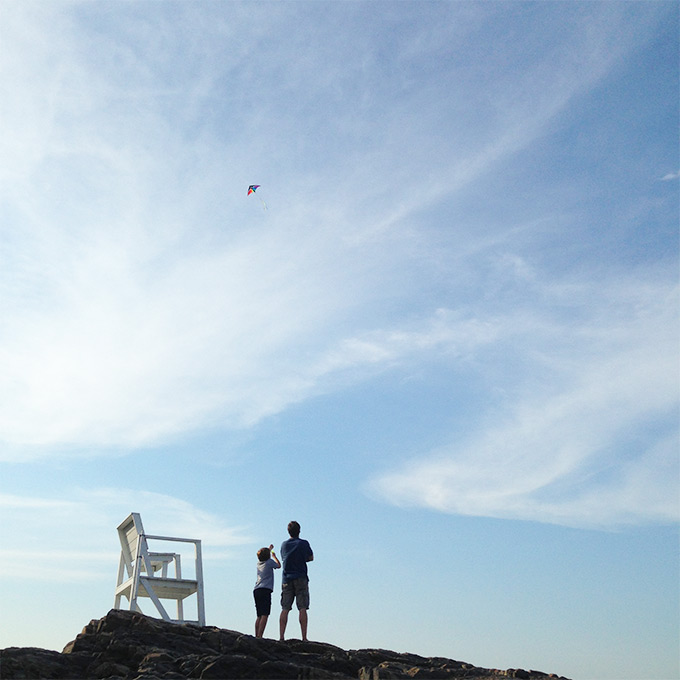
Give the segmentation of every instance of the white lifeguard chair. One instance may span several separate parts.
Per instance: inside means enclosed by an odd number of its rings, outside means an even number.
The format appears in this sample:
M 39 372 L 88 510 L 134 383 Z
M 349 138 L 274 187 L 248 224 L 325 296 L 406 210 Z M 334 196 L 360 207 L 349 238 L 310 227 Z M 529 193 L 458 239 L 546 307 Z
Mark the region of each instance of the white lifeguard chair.
M 131 513 L 118 527 L 121 551 L 114 605 L 114 609 L 121 609 L 121 600 L 124 596 L 129 602 L 129 609 L 142 612 L 136 600 L 141 597 L 149 597 L 163 619 L 175 623 L 189 623 L 205 626 L 201 541 L 197 539 L 189 539 L 145 534 L 139 513 Z M 149 550 L 148 541 L 158 542 L 194 543 L 195 555 L 195 578 L 188 579 L 182 577 L 181 566 L 181 554 L 173 552 L 155 552 Z M 197 620 L 184 620 L 183 600 L 195 594 L 196 599 Z M 176 600 L 177 618 L 172 619 L 160 600 Z M 168 573 L 171 565 L 173 574 Z

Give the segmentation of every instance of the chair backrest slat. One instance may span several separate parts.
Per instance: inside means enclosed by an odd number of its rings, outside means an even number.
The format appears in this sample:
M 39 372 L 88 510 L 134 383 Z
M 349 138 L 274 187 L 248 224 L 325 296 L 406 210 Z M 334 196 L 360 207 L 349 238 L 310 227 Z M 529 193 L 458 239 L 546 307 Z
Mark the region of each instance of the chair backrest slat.
M 132 568 L 139 536 L 144 534 L 142 522 L 139 513 L 132 513 L 118 526 L 118 533 L 122 551 L 122 555 L 129 575 L 132 575 Z

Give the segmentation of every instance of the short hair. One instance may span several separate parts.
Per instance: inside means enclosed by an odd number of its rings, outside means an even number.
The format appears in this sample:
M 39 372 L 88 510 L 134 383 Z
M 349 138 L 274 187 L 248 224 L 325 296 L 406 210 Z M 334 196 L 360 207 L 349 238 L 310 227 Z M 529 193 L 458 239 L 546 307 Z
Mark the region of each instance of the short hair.
M 258 549 L 257 555 L 258 559 L 262 562 L 267 561 L 270 557 L 270 552 L 269 548 L 265 547 L 264 547 L 259 550 Z
M 288 532 L 291 537 L 295 538 L 299 537 L 300 531 L 300 524 L 296 521 L 291 521 L 288 525 Z

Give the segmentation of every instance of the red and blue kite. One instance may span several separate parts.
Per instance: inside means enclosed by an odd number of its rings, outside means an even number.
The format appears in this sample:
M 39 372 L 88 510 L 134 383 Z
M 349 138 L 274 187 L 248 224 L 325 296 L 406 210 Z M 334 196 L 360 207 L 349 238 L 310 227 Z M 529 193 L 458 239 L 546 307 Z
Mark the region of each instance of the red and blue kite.
M 249 185 L 247 195 L 250 196 L 251 194 L 255 194 L 256 190 L 262 185 Z M 259 196 L 257 197 L 259 198 L 264 210 L 268 209 L 263 199 Z

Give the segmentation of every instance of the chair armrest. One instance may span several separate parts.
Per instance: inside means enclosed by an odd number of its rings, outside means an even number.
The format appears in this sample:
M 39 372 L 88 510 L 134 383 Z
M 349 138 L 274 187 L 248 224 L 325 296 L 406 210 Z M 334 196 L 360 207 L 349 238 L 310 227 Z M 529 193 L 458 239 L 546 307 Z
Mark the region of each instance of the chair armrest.
M 181 542 L 192 543 L 196 544 L 202 541 L 199 539 L 182 538 L 174 537 L 163 536 L 144 534 L 146 539 L 157 540 L 170 541 Z

